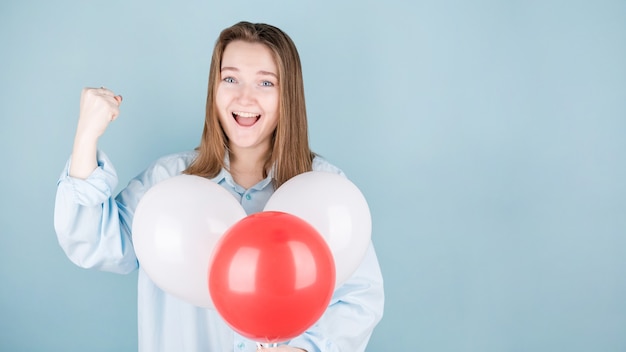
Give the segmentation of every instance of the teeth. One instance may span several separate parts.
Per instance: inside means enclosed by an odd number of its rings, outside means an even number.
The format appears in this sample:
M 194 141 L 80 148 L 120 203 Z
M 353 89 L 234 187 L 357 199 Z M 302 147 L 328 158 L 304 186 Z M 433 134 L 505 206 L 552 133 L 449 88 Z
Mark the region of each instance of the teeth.
M 244 112 L 235 112 L 232 114 L 239 116 L 239 117 L 248 118 L 255 118 L 259 116 L 260 115 L 252 113 Z

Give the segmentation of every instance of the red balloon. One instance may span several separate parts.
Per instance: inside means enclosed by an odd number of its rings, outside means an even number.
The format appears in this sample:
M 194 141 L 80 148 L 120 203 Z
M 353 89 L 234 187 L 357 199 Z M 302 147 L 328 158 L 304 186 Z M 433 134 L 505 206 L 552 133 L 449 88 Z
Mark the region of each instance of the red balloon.
M 209 291 L 216 310 L 229 325 L 241 335 L 258 342 L 276 343 L 286 341 L 303 333 L 320 318 L 330 302 L 335 282 L 335 269 L 333 256 L 324 238 L 307 222 L 293 215 L 275 211 L 266 211 L 247 216 L 228 229 L 215 246 L 209 270 Z

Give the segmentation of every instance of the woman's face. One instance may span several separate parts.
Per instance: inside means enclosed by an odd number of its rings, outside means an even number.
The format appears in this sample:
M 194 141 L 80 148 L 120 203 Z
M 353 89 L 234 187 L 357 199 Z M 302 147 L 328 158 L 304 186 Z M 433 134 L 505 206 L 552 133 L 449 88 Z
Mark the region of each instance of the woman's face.
M 271 137 L 278 123 L 279 92 L 278 81 L 278 71 L 270 49 L 263 44 L 240 41 L 233 41 L 226 46 L 222 58 L 220 80 L 217 87 L 216 102 L 220 123 L 229 139 L 229 147 L 233 152 L 255 149 L 269 149 L 271 142 Z

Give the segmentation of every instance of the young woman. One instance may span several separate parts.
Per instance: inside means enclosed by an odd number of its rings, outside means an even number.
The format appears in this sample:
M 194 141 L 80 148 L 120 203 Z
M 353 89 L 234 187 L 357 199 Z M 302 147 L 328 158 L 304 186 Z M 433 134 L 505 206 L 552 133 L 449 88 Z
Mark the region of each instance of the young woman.
M 228 327 L 215 310 L 196 307 L 162 291 L 151 281 L 139 265 L 131 242 L 131 226 L 134 212 L 140 199 L 150 187 L 162 180 L 184 173 L 205 177 L 225 188 L 239 201 L 248 214 L 261 211 L 274 190 L 293 176 L 312 170 L 342 173 L 339 169 L 312 153 L 309 147 L 302 75 L 299 57 L 295 46 L 289 37 L 279 29 L 270 25 L 241 22 L 222 31 L 215 45 L 210 70 L 204 131 L 198 150 L 178 153 L 160 158 L 134 179 L 114 199 L 112 194 L 117 182 L 116 172 L 106 155 L 97 149 L 97 142 L 111 121 L 117 118 L 122 97 L 105 88 L 85 88 L 81 94 L 80 113 L 72 154 L 59 180 L 55 208 L 55 228 L 60 244 L 69 258 L 79 266 L 120 273 L 128 273 L 138 269 L 138 318 L 140 351 L 255 351 L 256 343 L 241 336 Z M 382 317 L 384 296 L 382 276 L 372 244 L 360 267 L 344 284 L 336 288 L 329 306 L 320 320 L 305 333 L 283 345 L 263 351 L 364 351 L 373 330 Z

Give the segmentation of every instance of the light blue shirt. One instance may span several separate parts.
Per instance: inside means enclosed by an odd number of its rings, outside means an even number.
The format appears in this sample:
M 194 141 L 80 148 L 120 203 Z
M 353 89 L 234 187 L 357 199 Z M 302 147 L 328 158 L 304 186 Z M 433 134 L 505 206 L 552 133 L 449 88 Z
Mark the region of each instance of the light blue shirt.
M 222 319 L 216 310 L 197 307 L 166 293 L 156 286 L 138 264 L 131 240 L 131 229 L 134 212 L 141 198 L 150 187 L 163 180 L 181 174 L 198 154 L 194 151 L 178 153 L 160 158 L 134 179 L 114 198 L 112 194 L 118 182 L 116 172 L 106 155 L 98 151 L 98 168 L 85 180 L 70 177 L 68 162 L 58 182 L 54 218 L 54 223 L 59 243 L 71 261 L 81 267 L 125 274 L 138 269 L 138 323 L 139 351 L 150 352 L 166 351 L 171 352 L 193 351 L 212 352 L 252 352 L 256 350 L 256 343 L 243 337 L 232 330 Z M 320 320 L 302 335 L 290 341 L 289 345 L 305 349 L 310 352 L 320 351 L 331 352 L 353 352 L 364 351 L 374 328 L 382 317 L 384 302 L 383 281 L 378 261 L 371 242 L 362 264 L 347 281 L 335 290 L 329 306 Z M 235 183 L 232 177 L 225 169 L 219 175 L 211 179 L 226 189 L 241 203 L 247 214 L 261 211 L 274 191 L 270 176 L 247 190 Z M 343 174 L 343 172 L 320 157 L 316 157 L 313 162 L 313 170 Z

